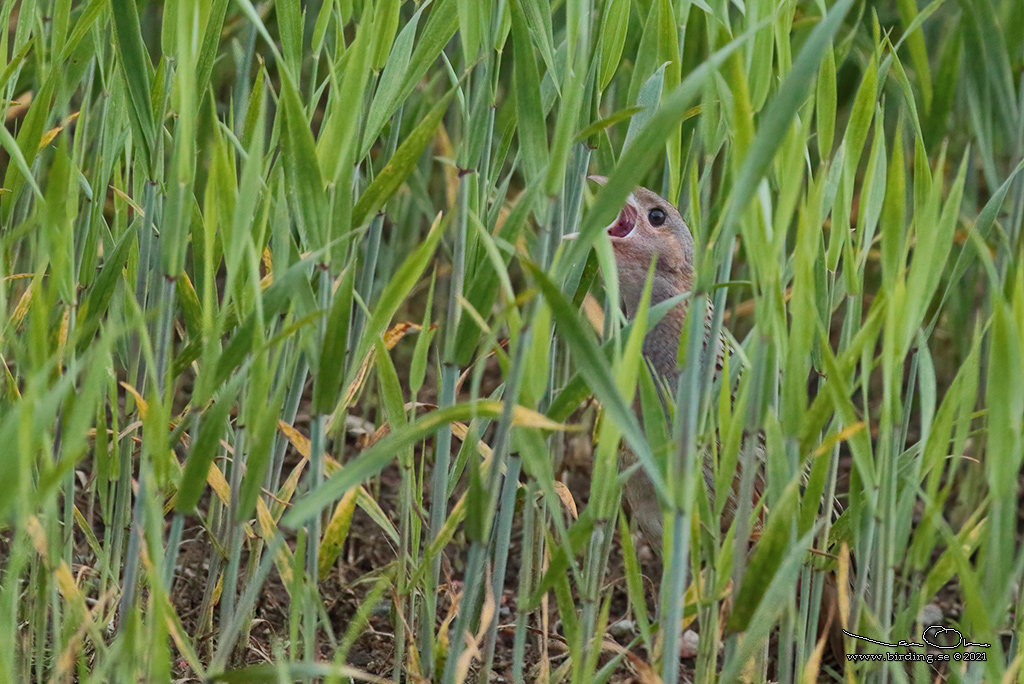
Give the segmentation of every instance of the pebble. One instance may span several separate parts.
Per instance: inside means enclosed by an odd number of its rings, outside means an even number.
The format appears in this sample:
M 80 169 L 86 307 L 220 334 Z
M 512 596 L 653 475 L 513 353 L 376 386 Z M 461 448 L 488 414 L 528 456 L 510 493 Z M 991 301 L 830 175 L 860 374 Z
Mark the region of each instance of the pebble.
M 627 619 L 621 619 L 612 624 L 608 627 L 608 631 L 615 639 L 622 640 L 632 638 L 637 632 L 637 627 L 634 621 Z
M 929 603 L 920 610 L 917 616 L 917 623 L 925 626 L 939 624 L 942 622 L 944 615 L 942 609 L 934 603 Z
M 682 642 L 680 650 L 680 658 L 696 658 L 698 653 L 699 635 L 696 631 L 688 629 L 682 633 Z

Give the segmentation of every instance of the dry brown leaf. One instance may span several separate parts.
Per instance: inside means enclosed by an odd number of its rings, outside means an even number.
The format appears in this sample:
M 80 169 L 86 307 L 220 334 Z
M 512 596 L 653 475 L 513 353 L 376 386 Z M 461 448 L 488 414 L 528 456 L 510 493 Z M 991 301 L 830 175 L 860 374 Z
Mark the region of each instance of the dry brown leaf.
M 469 437 L 469 427 L 465 424 L 459 421 L 455 421 L 451 423 L 451 432 L 463 442 Z M 493 450 L 482 440 L 478 440 L 477 444 L 477 448 L 484 461 L 489 463 L 493 455 Z
M 390 432 L 390 425 L 387 420 L 368 437 L 364 440 L 363 449 L 368 448 L 373 446 Z M 404 406 L 404 410 L 407 412 L 415 408 L 425 408 L 428 410 L 435 410 L 439 407 L 435 404 L 418 402 L 407 402 Z
M 496 602 L 492 586 L 492 579 L 489 567 L 484 582 L 485 593 L 479 620 L 480 628 L 475 637 L 468 630 L 464 632 L 464 638 L 466 642 L 466 648 L 460 655 L 456 668 L 456 681 L 460 684 L 466 681 L 472 661 L 481 656 L 480 645 L 484 639 L 491 623 L 496 613 Z
M 383 336 L 383 340 L 387 349 L 392 350 L 403 337 L 410 331 L 417 331 L 421 330 L 422 326 L 418 324 L 409 322 L 401 322 L 391 327 Z
M 602 641 L 602 651 L 623 655 L 638 677 L 638 681 L 642 684 L 662 684 L 662 680 L 653 667 L 646 661 L 634 653 L 619 644 L 611 638 L 605 637 Z
M 578 517 L 578 511 L 576 503 L 572 494 L 568 487 L 563 482 L 556 480 L 554 483 L 555 491 L 565 507 L 570 513 L 575 521 Z
M 96 599 L 91 610 L 86 608 L 82 611 L 85 618 L 81 620 L 75 633 L 68 641 L 65 649 L 58 658 L 56 670 L 51 677 L 51 681 L 64 681 L 69 679 L 78 661 L 78 654 L 87 631 L 96 629 L 97 618 L 103 615 L 107 605 L 119 588 L 111 587 Z
M 849 628 L 850 606 L 849 584 L 850 566 L 850 552 L 847 544 L 844 540 L 840 546 L 838 566 L 838 588 L 841 626 L 844 630 Z
M 513 406 L 513 414 L 512 425 L 519 427 L 528 427 L 554 431 L 582 431 L 583 425 L 571 425 L 557 422 L 552 420 L 545 415 L 534 410 L 520 405 Z M 494 401 L 494 404 L 496 404 L 500 413 L 501 402 Z
M 355 378 L 345 393 L 343 405 L 348 406 L 352 404 L 365 382 L 376 353 L 375 346 L 367 353 L 362 362 Z M 408 322 L 401 322 L 393 326 L 383 334 L 383 340 L 387 349 L 391 350 L 410 330 L 420 330 L 421 326 L 417 324 Z M 328 432 L 332 428 L 329 423 Z
M 448 612 L 438 628 L 437 637 L 437 644 L 444 652 L 448 652 L 449 648 L 449 632 L 450 626 L 458 612 L 458 608 L 461 602 L 461 593 L 453 590 L 449 581 L 447 592 L 449 599 L 449 608 Z
M 814 649 L 808 658 L 804 671 L 802 681 L 805 684 L 813 684 L 818 681 L 818 678 L 822 657 L 829 634 L 829 627 L 831 626 L 834 614 L 834 612 L 830 616 L 825 629 L 821 631 L 821 634 Z

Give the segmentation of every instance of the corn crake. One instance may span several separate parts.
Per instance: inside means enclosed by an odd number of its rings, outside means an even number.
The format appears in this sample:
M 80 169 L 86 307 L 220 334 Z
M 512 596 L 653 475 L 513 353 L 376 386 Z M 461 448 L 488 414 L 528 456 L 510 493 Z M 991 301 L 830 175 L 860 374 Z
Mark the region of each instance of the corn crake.
M 615 256 L 621 304 L 627 316 L 632 317 L 639 307 L 651 262 L 655 261 L 650 304 L 654 305 L 691 290 L 693 282 L 694 244 L 689 228 L 673 205 L 649 189 L 638 187 L 631 192 L 616 218 L 606 229 Z M 688 305 L 684 301 L 670 310 L 645 336 L 642 355 L 653 373 L 674 397 L 681 372 L 677 364 L 677 355 Z M 655 488 L 642 468 L 637 467 L 623 485 L 623 492 L 633 519 L 650 547 L 660 554 L 662 545 L 664 516 Z M 827 635 L 828 650 L 835 663 L 843 663 L 845 650 L 839 616 L 838 584 L 833 574 L 824 577 L 817 635 Z M 719 524 L 724 535 L 731 527 L 736 513 L 741 479 L 738 472 L 728 493 Z M 751 529 L 751 546 L 759 535 L 765 508 L 758 509 L 765 489 L 763 472 L 760 467 L 754 478 L 752 509 L 760 512 Z M 711 449 L 706 449 L 702 460 L 702 472 L 709 496 L 714 506 L 714 468 Z M 716 375 L 721 372 L 729 346 L 724 334 L 715 339 Z M 758 463 L 763 465 L 766 455 L 763 433 L 745 436 L 745 440 L 752 440 Z M 638 460 L 624 441 L 619 450 L 620 470 L 632 467 Z M 710 342 L 713 310 L 709 302 L 705 318 L 705 349 Z M 638 395 L 633 406 L 642 421 Z M 591 176 L 591 180 L 603 184 L 605 177 Z M 839 510 L 838 502 L 832 502 L 831 512 Z

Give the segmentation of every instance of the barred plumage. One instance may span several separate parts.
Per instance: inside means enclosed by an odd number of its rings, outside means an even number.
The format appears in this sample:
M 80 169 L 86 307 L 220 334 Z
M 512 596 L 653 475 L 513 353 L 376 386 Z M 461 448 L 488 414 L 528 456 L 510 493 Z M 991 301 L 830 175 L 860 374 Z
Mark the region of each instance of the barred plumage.
M 651 298 L 652 306 L 691 289 L 693 276 L 693 240 L 688 228 L 676 208 L 653 192 L 644 188 L 636 188 L 617 218 L 607 229 L 615 255 L 622 304 L 628 316 L 632 316 L 638 308 L 651 261 L 657 256 Z M 661 378 L 670 392 L 675 395 L 680 375 L 677 363 L 678 349 L 688 306 L 685 302 L 676 306 L 649 331 L 644 341 L 643 354 L 654 375 Z M 636 523 L 653 549 L 660 551 L 664 516 L 653 485 L 643 469 L 637 468 L 624 484 L 624 495 Z M 834 578 L 826 578 L 820 613 L 819 632 L 828 629 L 830 646 L 834 657 L 842 658 L 843 643 L 838 618 L 838 596 Z M 727 496 L 720 523 L 723 534 L 732 525 L 738 506 L 740 476 L 737 475 Z M 702 461 L 702 470 L 709 497 L 714 501 L 714 468 L 711 449 L 705 449 Z M 744 437 L 744 446 L 754 446 L 757 463 L 764 463 L 766 453 L 763 433 Z M 716 380 L 723 370 L 729 347 L 726 335 L 720 334 L 716 348 Z M 760 466 L 755 474 L 751 510 L 756 510 L 764 491 L 763 471 Z M 620 467 L 624 469 L 636 464 L 636 457 L 627 445 L 620 446 Z M 713 309 L 709 303 L 705 319 L 705 351 L 711 342 Z M 759 533 L 760 515 L 752 529 L 752 537 Z

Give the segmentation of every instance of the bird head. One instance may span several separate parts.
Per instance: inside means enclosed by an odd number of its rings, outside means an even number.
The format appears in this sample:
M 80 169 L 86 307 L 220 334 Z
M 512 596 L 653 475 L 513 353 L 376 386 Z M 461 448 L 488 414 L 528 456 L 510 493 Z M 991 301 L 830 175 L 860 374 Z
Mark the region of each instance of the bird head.
M 632 315 L 637 310 L 651 262 L 656 259 L 652 296 L 652 304 L 690 290 L 693 276 L 694 245 L 692 235 L 678 211 L 672 204 L 649 189 L 637 187 L 627 198 L 616 219 L 606 228 L 615 256 L 622 302 L 628 314 Z M 603 184 L 604 178 L 592 176 L 592 180 Z

